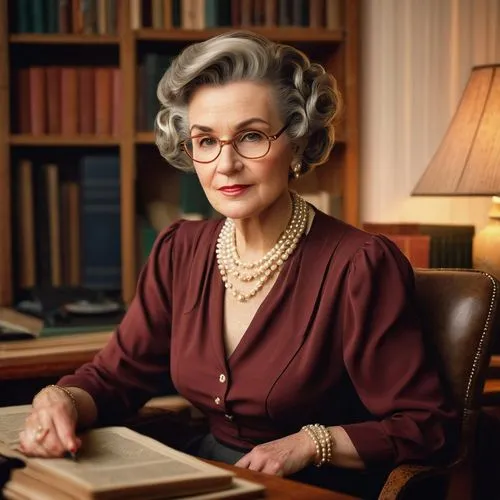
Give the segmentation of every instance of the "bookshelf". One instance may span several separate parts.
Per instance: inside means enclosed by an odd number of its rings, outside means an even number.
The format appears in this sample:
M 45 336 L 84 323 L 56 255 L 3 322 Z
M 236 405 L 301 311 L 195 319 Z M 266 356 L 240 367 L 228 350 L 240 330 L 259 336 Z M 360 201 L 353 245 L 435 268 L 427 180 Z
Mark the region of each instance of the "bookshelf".
M 155 154 L 154 133 L 138 128 L 137 103 L 140 84 L 136 68 L 144 52 L 157 49 L 161 51 L 170 50 L 174 53 L 191 42 L 199 41 L 234 28 L 180 29 L 155 29 L 148 27 L 132 28 L 136 0 L 120 0 L 117 23 L 117 34 L 47 33 L 16 33 L 11 24 L 14 1 L 0 0 L 0 306 L 12 305 L 17 287 L 13 274 L 16 228 L 13 219 L 14 190 L 12 173 L 16 167 L 15 158 L 35 152 L 41 158 L 49 150 L 51 159 L 72 149 L 82 155 L 90 151 L 116 151 L 120 158 L 121 284 L 123 300 L 128 303 L 133 296 L 140 264 L 138 257 L 137 200 L 137 180 L 141 175 L 143 150 L 149 155 Z M 106 58 L 115 57 L 121 76 L 122 107 L 119 134 L 44 134 L 17 133 L 12 124 L 14 87 L 12 75 L 21 54 L 41 66 L 68 60 L 67 53 L 89 58 L 91 54 Z M 337 77 L 346 105 L 336 147 L 329 162 L 317 169 L 315 186 L 321 186 L 331 193 L 342 192 L 341 217 L 356 226 L 359 222 L 359 98 L 358 94 L 359 66 L 360 0 L 332 0 L 340 2 L 343 13 L 342 27 L 338 29 L 315 28 L 292 26 L 251 26 L 245 27 L 277 41 L 288 43 L 296 46 L 324 65 Z

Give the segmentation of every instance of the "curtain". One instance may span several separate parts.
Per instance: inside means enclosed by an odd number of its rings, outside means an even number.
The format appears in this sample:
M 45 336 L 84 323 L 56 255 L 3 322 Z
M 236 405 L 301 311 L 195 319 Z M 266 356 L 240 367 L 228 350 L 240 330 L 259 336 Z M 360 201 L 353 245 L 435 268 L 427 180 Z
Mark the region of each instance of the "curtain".
M 367 222 L 413 222 L 475 224 L 478 229 L 485 224 L 491 199 L 484 197 L 410 197 L 411 191 L 424 171 L 440 142 L 452 117 L 473 66 L 481 64 L 500 63 L 500 0 L 364 0 L 363 5 L 361 95 L 361 219 Z

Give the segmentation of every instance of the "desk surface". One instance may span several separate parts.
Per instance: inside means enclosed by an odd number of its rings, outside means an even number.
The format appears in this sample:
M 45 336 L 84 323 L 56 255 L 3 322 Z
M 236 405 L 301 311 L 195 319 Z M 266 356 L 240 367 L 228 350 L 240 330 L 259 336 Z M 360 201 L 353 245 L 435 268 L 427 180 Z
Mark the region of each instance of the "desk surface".
M 93 357 L 106 343 L 111 336 L 111 332 L 100 332 L 96 333 L 75 334 L 55 337 L 40 338 L 31 340 L 5 341 L 0 342 L 0 380 L 13 379 L 22 379 L 64 375 L 73 371 L 85 362 L 90 361 Z
M 266 488 L 266 494 L 264 498 L 268 500 L 355 500 L 355 497 L 345 494 L 322 489 L 276 476 L 265 474 L 220 463 L 213 463 L 218 466 L 234 472 L 239 477 L 264 485 Z

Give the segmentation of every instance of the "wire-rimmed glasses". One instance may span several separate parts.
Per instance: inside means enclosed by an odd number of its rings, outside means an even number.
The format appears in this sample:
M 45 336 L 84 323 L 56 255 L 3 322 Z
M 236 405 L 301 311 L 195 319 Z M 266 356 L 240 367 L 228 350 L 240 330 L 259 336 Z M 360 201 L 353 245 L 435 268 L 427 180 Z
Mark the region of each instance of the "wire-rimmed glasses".
M 221 153 L 223 145 L 231 145 L 238 154 L 244 158 L 249 159 L 256 159 L 261 158 L 268 154 L 272 143 L 278 139 L 289 125 L 285 124 L 276 134 L 270 136 L 261 131 L 252 129 L 243 130 L 234 135 L 231 139 L 223 140 L 213 135 L 206 133 L 198 134 L 180 142 L 180 146 L 191 159 L 198 163 L 209 163 L 217 159 Z

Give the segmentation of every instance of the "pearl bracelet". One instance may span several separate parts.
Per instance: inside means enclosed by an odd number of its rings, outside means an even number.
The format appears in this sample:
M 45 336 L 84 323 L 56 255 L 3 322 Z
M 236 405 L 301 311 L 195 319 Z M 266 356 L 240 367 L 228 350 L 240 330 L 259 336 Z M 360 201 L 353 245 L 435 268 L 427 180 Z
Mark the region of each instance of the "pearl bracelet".
M 37 397 L 47 390 L 52 388 L 63 392 L 70 400 L 76 416 L 78 419 L 78 407 L 76 399 L 73 394 L 68 388 L 61 386 L 53 384 L 49 385 L 48 385 L 40 390 L 34 397 L 32 401 L 32 406 L 33 406 Z
M 333 437 L 326 427 L 320 424 L 309 424 L 302 427 L 302 428 L 308 435 L 314 443 L 316 450 L 316 455 L 314 465 L 318 467 L 332 462 L 334 443 Z

